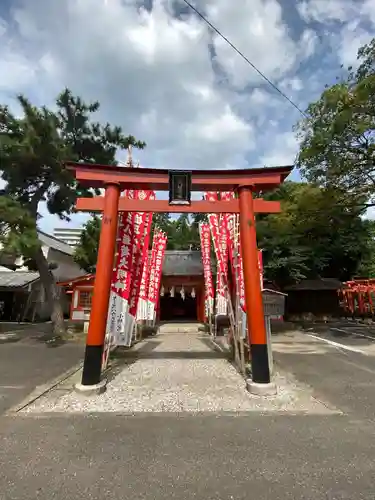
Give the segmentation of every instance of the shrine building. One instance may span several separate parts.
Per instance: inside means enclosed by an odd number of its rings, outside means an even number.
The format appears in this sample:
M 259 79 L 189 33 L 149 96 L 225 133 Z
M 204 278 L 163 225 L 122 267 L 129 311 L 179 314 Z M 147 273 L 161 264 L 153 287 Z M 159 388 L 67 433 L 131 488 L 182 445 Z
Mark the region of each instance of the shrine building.
M 204 306 L 205 294 L 203 268 L 201 251 L 187 251 L 167 250 L 163 261 L 159 303 L 156 317 L 156 321 L 204 321 Z M 70 320 L 78 322 L 88 322 L 90 315 L 95 274 L 88 274 L 73 280 L 59 283 L 65 290 L 70 301 Z M 215 271 L 213 267 L 212 272 L 215 283 Z

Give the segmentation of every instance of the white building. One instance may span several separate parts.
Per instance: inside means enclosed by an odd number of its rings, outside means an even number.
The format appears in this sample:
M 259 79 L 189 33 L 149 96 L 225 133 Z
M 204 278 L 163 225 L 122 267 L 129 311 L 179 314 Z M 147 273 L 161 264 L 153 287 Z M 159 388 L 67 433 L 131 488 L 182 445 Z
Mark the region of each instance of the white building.
M 24 264 L 24 258 L 20 256 L 2 255 L 0 251 L 0 265 L 4 266 L 6 270 L 0 268 L 0 304 L 2 311 L 0 315 L 0 320 L 11 320 L 20 321 L 37 319 L 41 320 L 49 318 L 50 312 L 44 289 L 41 285 L 38 272 L 30 272 Z M 51 267 L 52 273 L 57 281 L 65 281 L 86 274 L 75 262 L 73 258 L 74 250 L 71 246 L 39 230 L 38 236 L 41 243 L 43 253 Z M 69 314 L 69 304 L 64 304 L 66 314 Z
M 81 234 L 82 232 L 82 228 L 55 228 L 53 232 L 53 236 L 63 242 L 72 247 L 75 247 L 79 243 Z

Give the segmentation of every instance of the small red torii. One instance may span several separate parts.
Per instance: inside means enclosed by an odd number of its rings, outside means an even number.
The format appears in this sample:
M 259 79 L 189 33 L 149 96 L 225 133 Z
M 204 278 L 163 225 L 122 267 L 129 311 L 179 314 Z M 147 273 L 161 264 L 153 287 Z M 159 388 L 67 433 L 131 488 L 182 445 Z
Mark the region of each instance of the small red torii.
M 375 296 L 375 279 L 362 279 L 358 278 L 344 283 L 342 287 L 338 292 L 339 296 L 341 300 L 341 304 L 346 313 L 354 317 L 355 315 L 364 316 L 374 316 Z

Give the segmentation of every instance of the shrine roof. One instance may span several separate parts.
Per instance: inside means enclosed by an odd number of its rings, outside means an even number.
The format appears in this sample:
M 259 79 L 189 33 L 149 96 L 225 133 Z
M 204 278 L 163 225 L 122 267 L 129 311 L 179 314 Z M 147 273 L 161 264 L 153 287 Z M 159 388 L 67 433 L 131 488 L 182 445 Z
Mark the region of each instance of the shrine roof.
M 14 289 L 23 288 L 39 279 L 39 273 L 35 272 L 23 271 L 12 271 L 7 269 L 6 271 L 0 271 L 0 288 L 10 289 Z
M 163 261 L 162 272 L 163 276 L 203 276 L 203 266 L 201 254 L 201 251 L 189 250 L 185 251 L 175 250 L 166 250 Z M 87 274 L 73 279 L 58 283 L 58 285 L 68 288 L 73 288 L 85 286 L 92 286 L 95 278 L 95 274 Z M 212 272 L 215 273 L 216 269 L 214 264 L 212 264 Z M 151 256 L 151 251 L 149 253 Z
M 322 278 L 318 279 L 307 279 L 303 280 L 296 284 L 286 287 L 285 286 L 285 291 L 289 292 L 298 291 L 298 292 L 303 291 L 328 291 L 337 290 L 341 288 L 342 282 L 335 278 Z
M 95 274 L 90 273 L 68 280 L 56 283 L 60 286 L 70 288 L 74 288 L 78 286 L 87 285 L 89 286 L 92 285 L 95 277 Z
M 201 255 L 201 251 L 186 251 L 166 250 L 162 270 L 162 274 L 165 276 L 196 276 L 203 275 L 203 267 Z

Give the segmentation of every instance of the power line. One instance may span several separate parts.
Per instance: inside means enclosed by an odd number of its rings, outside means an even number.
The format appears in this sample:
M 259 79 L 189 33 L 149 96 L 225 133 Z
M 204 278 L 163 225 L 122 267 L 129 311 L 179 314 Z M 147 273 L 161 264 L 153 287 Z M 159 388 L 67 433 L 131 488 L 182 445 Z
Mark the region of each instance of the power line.
M 223 34 L 200 12 L 187 0 L 182 0 L 185 4 L 197 14 L 203 21 L 225 41 L 233 50 L 255 70 L 259 75 L 283 97 L 305 118 L 308 116 L 302 111 L 300 107 L 296 104 L 282 91 L 263 73 Z

